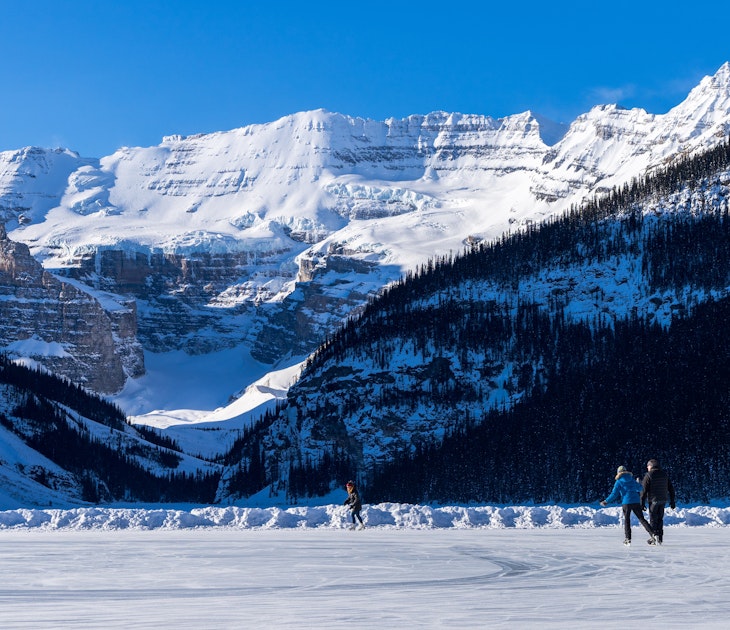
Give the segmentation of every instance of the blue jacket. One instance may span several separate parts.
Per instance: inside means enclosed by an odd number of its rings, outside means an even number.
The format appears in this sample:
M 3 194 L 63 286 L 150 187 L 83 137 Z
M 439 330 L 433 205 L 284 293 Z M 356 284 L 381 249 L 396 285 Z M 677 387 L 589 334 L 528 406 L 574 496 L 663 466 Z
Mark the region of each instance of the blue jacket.
M 604 500 L 607 503 L 617 502 L 620 497 L 622 504 L 640 504 L 640 494 L 642 487 L 632 476 L 632 472 L 624 472 L 617 476 L 613 489 L 609 496 Z

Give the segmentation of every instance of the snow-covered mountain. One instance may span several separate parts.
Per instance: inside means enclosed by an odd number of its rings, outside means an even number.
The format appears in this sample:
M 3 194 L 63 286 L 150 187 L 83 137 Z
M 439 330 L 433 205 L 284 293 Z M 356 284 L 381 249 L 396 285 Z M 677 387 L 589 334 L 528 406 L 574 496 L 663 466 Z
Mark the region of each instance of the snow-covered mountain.
M 647 450 L 673 461 L 685 496 L 720 496 L 726 486 L 723 472 L 716 487 L 704 471 L 708 460 L 726 461 L 727 364 L 730 359 L 727 331 L 730 294 L 730 144 L 726 143 L 536 228 L 439 262 L 385 292 L 313 354 L 296 384 L 288 392 L 286 404 L 265 426 L 266 437 L 238 448 L 246 465 L 258 472 L 260 443 L 266 447 L 267 485 L 294 497 L 316 494 L 347 471 L 357 470 L 373 501 L 397 495 L 399 501 L 544 500 L 585 501 L 597 490 L 589 484 L 615 461 Z M 241 497 L 251 490 L 238 462 L 224 477 L 224 485 Z M 528 462 L 526 476 L 498 474 L 516 459 Z M 561 468 L 565 460 L 571 460 L 569 474 Z
M 256 361 L 258 377 L 283 359 L 305 355 L 374 292 L 435 255 L 460 252 L 467 243 L 491 238 L 554 214 L 683 155 L 712 146 L 730 134 L 730 64 L 724 64 L 713 77 L 705 77 L 680 105 L 661 115 L 600 105 L 564 127 L 529 112 L 503 118 L 440 112 L 383 121 L 367 120 L 319 110 L 291 115 L 274 122 L 212 134 L 167 137 L 156 147 L 127 147 L 100 159 L 82 158 L 70 151 L 31 149 L 0 153 L 0 211 L 10 238 L 26 244 L 47 270 L 77 281 L 75 286 L 135 298 L 139 340 L 148 352 L 186 350 L 192 362 L 213 352 L 236 348 Z M 243 378 L 235 394 L 254 381 Z M 16 344 L 15 355 L 25 352 Z

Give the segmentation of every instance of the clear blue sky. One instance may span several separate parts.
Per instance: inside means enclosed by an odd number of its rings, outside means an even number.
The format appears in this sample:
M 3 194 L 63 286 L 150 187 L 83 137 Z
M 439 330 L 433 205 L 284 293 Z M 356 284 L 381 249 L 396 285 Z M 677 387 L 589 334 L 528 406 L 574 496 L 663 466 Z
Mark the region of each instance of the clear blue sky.
M 728 1 L 686 2 L 644 0 L 597 2 L 504 1 L 410 2 L 370 0 L 366 2 L 168 0 L 0 0 L 0 151 L 31 145 L 72 148 L 88 158 L 106 156 L 121 146 L 158 145 L 163 135 L 211 132 L 271 121 L 290 113 L 317 108 L 381 120 L 442 110 L 499 117 L 530 110 L 566 123 L 598 104 L 613 103 L 661 114 L 680 102 L 703 75 L 713 74 L 730 56 Z

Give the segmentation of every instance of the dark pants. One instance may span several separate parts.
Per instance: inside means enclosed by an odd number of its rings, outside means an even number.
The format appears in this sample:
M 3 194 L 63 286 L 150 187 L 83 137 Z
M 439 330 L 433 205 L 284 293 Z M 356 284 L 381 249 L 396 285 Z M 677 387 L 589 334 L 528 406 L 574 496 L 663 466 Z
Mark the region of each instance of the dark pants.
M 355 511 L 354 509 L 352 512 L 352 521 L 353 525 L 356 524 L 356 517 L 358 521 L 359 520 L 360 524 L 363 524 L 363 520 L 360 514 L 360 510 Z
M 650 523 L 654 533 L 660 542 L 663 540 L 663 522 L 665 507 L 665 502 L 651 502 L 649 505 L 649 511 Z
M 630 519 L 632 511 L 635 514 L 641 524 L 649 534 L 653 534 L 652 528 L 643 515 L 640 503 L 634 503 L 632 504 L 622 504 L 622 507 L 624 519 L 624 527 L 625 537 L 627 540 L 631 540 L 631 521 Z

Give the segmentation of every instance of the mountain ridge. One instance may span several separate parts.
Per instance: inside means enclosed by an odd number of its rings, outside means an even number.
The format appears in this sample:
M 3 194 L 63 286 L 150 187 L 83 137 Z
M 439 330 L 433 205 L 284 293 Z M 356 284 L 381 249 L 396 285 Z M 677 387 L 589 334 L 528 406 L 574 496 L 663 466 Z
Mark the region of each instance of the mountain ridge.
M 530 111 L 501 118 L 442 112 L 376 121 L 318 110 L 293 114 L 269 123 L 209 134 L 167 137 L 154 147 L 126 147 L 100 159 L 82 158 L 70 151 L 41 152 L 30 150 L 0 153 L 0 214 L 12 239 L 25 243 L 47 270 L 94 294 L 103 291 L 137 303 L 138 339 L 148 352 L 184 350 L 192 356 L 236 347 L 269 366 L 306 354 L 381 289 L 434 256 L 452 253 L 542 220 L 683 155 L 716 144 L 730 131 L 730 64 L 724 64 L 713 77 L 704 78 L 679 105 L 662 115 L 598 105 L 561 130 Z

